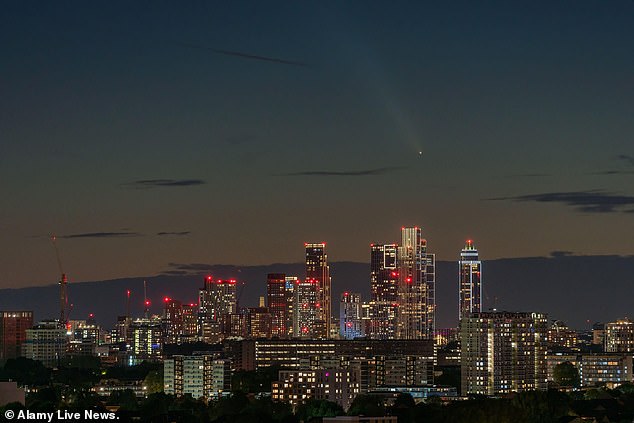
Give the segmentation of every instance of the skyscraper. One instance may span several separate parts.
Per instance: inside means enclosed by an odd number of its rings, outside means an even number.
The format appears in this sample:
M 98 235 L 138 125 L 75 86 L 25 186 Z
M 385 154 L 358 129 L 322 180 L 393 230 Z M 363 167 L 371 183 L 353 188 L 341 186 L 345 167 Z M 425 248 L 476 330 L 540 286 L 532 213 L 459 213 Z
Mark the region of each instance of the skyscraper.
M 223 327 L 222 327 L 224 315 L 236 313 L 237 301 L 236 280 L 232 279 L 228 280 L 214 280 L 211 276 L 207 276 L 205 280 L 205 284 L 199 293 L 199 335 L 201 341 L 210 343 L 217 342 L 222 337 Z
M 341 295 L 340 308 L 340 334 L 343 339 L 352 339 L 364 336 L 364 332 L 362 327 L 361 300 L 360 294 L 356 293 L 351 293 L 346 291 Z
M 478 258 L 478 251 L 471 240 L 467 240 L 465 246 L 461 252 L 459 263 L 459 320 L 468 317 L 470 313 L 482 311 L 482 282 L 481 275 L 482 267 L 481 262 Z
M 369 307 L 370 318 L 369 329 L 369 337 L 376 339 L 391 339 L 395 338 L 397 329 L 398 292 L 399 287 L 398 268 L 398 244 L 372 244 L 370 261 L 371 271 L 371 297 Z
M 274 337 L 286 337 L 288 333 L 287 323 L 288 319 L 288 305 L 286 291 L 286 275 L 279 273 L 271 273 L 267 275 L 267 298 L 266 305 L 272 317 L 271 335 Z
M 331 281 L 327 256 L 325 250 L 326 246 L 325 243 L 305 243 L 306 269 L 306 280 L 315 283 L 316 287 L 315 318 L 314 327 L 312 330 L 314 337 L 323 339 L 328 338 L 331 325 Z
M 316 304 L 317 302 L 318 282 L 312 279 L 307 279 L 303 281 L 296 279 L 293 294 L 294 292 L 293 311 L 293 337 L 298 338 L 316 338 L 324 336 L 322 332 L 315 333 L 318 329 L 323 331 L 324 327 L 317 324 L 317 309 Z
M 181 301 L 176 300 L 165 297 L 164 300 L 163 334 L 163 342 L 166 344 L 171 344 L 180 343 L 180 339 L 184 332 L 183 311 L 183 306 Z
M 295 313 L 295 287 L 298 282 L 298 277 L 294 276 L 286 276 L 285 281 L 285 292 L 287 308 L 287 319 L 286 323 L 287 333 L 286 335 L 289 337 L 294 337 L 295 335 L 294 329 Z
M 399 283 L 398 296 L 399 300 L 397 337 L 401 339 L 433 339 L 435 320 L 435 280 L 433 271 L 435 267 L 435 255 L 427 253 L 426 240 L 422 238 L 420 228 L 416 227 L 404 228 L 402 230 L 402 243 L 398 250 Z

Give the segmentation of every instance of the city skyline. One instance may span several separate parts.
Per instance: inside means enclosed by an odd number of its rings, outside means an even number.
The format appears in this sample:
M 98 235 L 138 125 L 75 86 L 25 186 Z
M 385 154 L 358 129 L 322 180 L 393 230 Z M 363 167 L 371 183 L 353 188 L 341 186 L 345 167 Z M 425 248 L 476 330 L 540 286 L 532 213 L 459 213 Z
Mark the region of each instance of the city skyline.
M 391 240 L 393 228 L 421 224 L 439 260 L 453 260 L 456 246 L 473 237 L 489 259 L 546 256 L 557 250 L 582 255 L 631 255 L 634 196 L 630 183 L 634 166 L 631 69 L 632 55 L 631 2 L 556 4 L 549 2 L 514 4 L 499 1 L 480 5 L 460 0 L 449 4 L 402 3 L 402 7 L 385 7 L 373 2 L 365 5 L 204 4 L 183 8 L 161 3 L 150 7 L 129 4 L 7 5 L 0 20 L 1 51 L 8 64 L 0 70 L 1 79 L 7 82 L 0 103 L 0 192 L 4 200 L 0 220 L 4 242 L 0 244 L 0 289 L 56 283 L 59 274 L 49 236 L 56 235 L 64 269 L 72 282 L 152 275 L 193 264 L 259 265 L 302 261 L 295 247 L 307 240 L 328 240 L 330 256 L 338 261 L 367 262 L 366 244 Z

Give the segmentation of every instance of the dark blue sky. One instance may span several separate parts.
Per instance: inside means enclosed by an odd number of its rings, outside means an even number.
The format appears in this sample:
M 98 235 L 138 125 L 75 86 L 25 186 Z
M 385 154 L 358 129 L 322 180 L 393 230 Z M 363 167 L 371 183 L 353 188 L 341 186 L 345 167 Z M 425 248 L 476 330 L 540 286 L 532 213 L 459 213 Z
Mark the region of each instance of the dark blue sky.
M 57 233 L 65 269 L 75 281 L 153 274 L 169 268 L 168 262 L 256 264 L 302 261 L 304 241 L 327 241 L 331 260 L 368 260 L 370 242 L 397 241 L 401 225 L 422 225 L 430 249 L 447 261 L 456 257 L 466 238 L 474 238 L 483 258 L 538 256 L 557 250 L 585 254 L 632 254 L 634 220 L 634 1 L 375 3 L 371 2 L 287 3 L 266 2 L 194 3 L 8 3 L 0 14 L 0 185 L 1 203 L 0 287 L 35 285 L 56 280 L 55 255 L 46 234 Z M 305 67 L 223 53 L 219 50 L 302 63 Z

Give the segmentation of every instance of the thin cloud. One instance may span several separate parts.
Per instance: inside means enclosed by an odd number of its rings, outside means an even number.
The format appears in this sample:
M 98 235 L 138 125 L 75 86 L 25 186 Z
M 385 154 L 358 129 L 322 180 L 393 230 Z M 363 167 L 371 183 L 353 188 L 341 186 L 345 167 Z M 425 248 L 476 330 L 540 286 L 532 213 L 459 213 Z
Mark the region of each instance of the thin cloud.
M 509 201 L 559 203 L 572 207 L 581 212 L 588 213 L 609 213 L 627 211 L 622 208 L 634 205 L 634 196 L 620 195 L 600 190 L 593 190 L 591 191 L 567 192 L 543 193 L 511 197 L 493 198 L 488 200 L 496 201 L 507 200 Z
M 188 231 L 183 231 L 179 232 L 159 232 L 155 234 L 158 236 L 185 236 L 190 234 L 192 232 Z
M 555 258 L 559 258 L 563 257 L 574 256 L 574 253 L 570 251 L 564 251 L 566 250 L 562 251 L 551 251 L 550 253 L 550 257 Z
M 263 56 L 237 51 L 220 49 L 187 43 L 179 43 L 178 44 L 184 47 L 205 50 L 209 51 L 216 54 L 229 56 L 252 60 L 264 61 L 273 63 L 296 66 L 303 67 L 311 67 L 308 63 L 297 61 L 284 59 L 268 56 Z
M 611 176 L 614 175 L 634 174 L 634 171 L 620 170 L 603 170 L 605 171 L 600 171 L 588 173 L 591 175 Z
M 507 178 L 528 178 L 547 177 L 552 176 L 551 174 L 539 173 L 526 173 L 524 174 L 509 174 L 504 176 Z
M 114 238 L 131 237 L 135 237 L 142 236 L 141 234 L 134 232 L 92 232 L 90 233 L 83 233 L 63 235 L 57 236 L 58 238 L 67 239 L 90 238 Z
M 382 175 L 394 172 L 405 168 L 403 167 L 384 167 L 380 168 L 370 169 L 355 171 L 325 171 L 321 170 L 313 171 L 306 171 L 287 173 L 275 175 L 276 176 L 371 176 Z
M 206 181 L 198 179 L 152 179 L 148 180 L 140 180 L 124 183 L 120 185 L 127 188 L 140 189 L 148 189 L 162 187 L 185 187 L 201 185 L 206 184 Z
M 621 154 L 617 156 L 617 158 L 626 162 L 631 166 L 634 166 L 634 157 L 629 155 L 623 154 Z
M 237 266 L 231 265 L 224 265 L 201 263 L 168 263 L 168 269 L 162 273 L 169 272 L 179 272 L 179 274 L 195 275 L 206 274 L 235 274 L 240 272 L 240 270 Z

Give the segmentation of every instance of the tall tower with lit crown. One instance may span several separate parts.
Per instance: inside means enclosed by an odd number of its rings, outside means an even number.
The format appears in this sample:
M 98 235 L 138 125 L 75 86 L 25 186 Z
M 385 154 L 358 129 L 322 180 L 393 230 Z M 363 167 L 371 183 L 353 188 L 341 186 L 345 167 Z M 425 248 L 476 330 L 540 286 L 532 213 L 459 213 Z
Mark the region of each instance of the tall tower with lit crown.
M 459 266 L 459 320 L 468 317 L 472 313 L 482 311 L 482 265 L 478 255 L 478 251 L 471 240 L 467 240 L 465 245 L 460 255 Z
M 402 232 L 402 241 L 398 251 L 399 276 L 398 298 L 398 320 L 397 337 L 401 339 L 433 339 L 435 320 L 435 255 L 427 253 L 427 245 L 426 240 L 422 238 L 420 227 L 403 227 Z
M 326 243 L 305 243 L 306 272 L 306 282 L 311 282 L 316 285 L 315 322 L 315 326 L 312 330 L 314 337 L 324 339 L 329 337 L 331 322 L 331 281 L 327 256 L 325 251 Z

